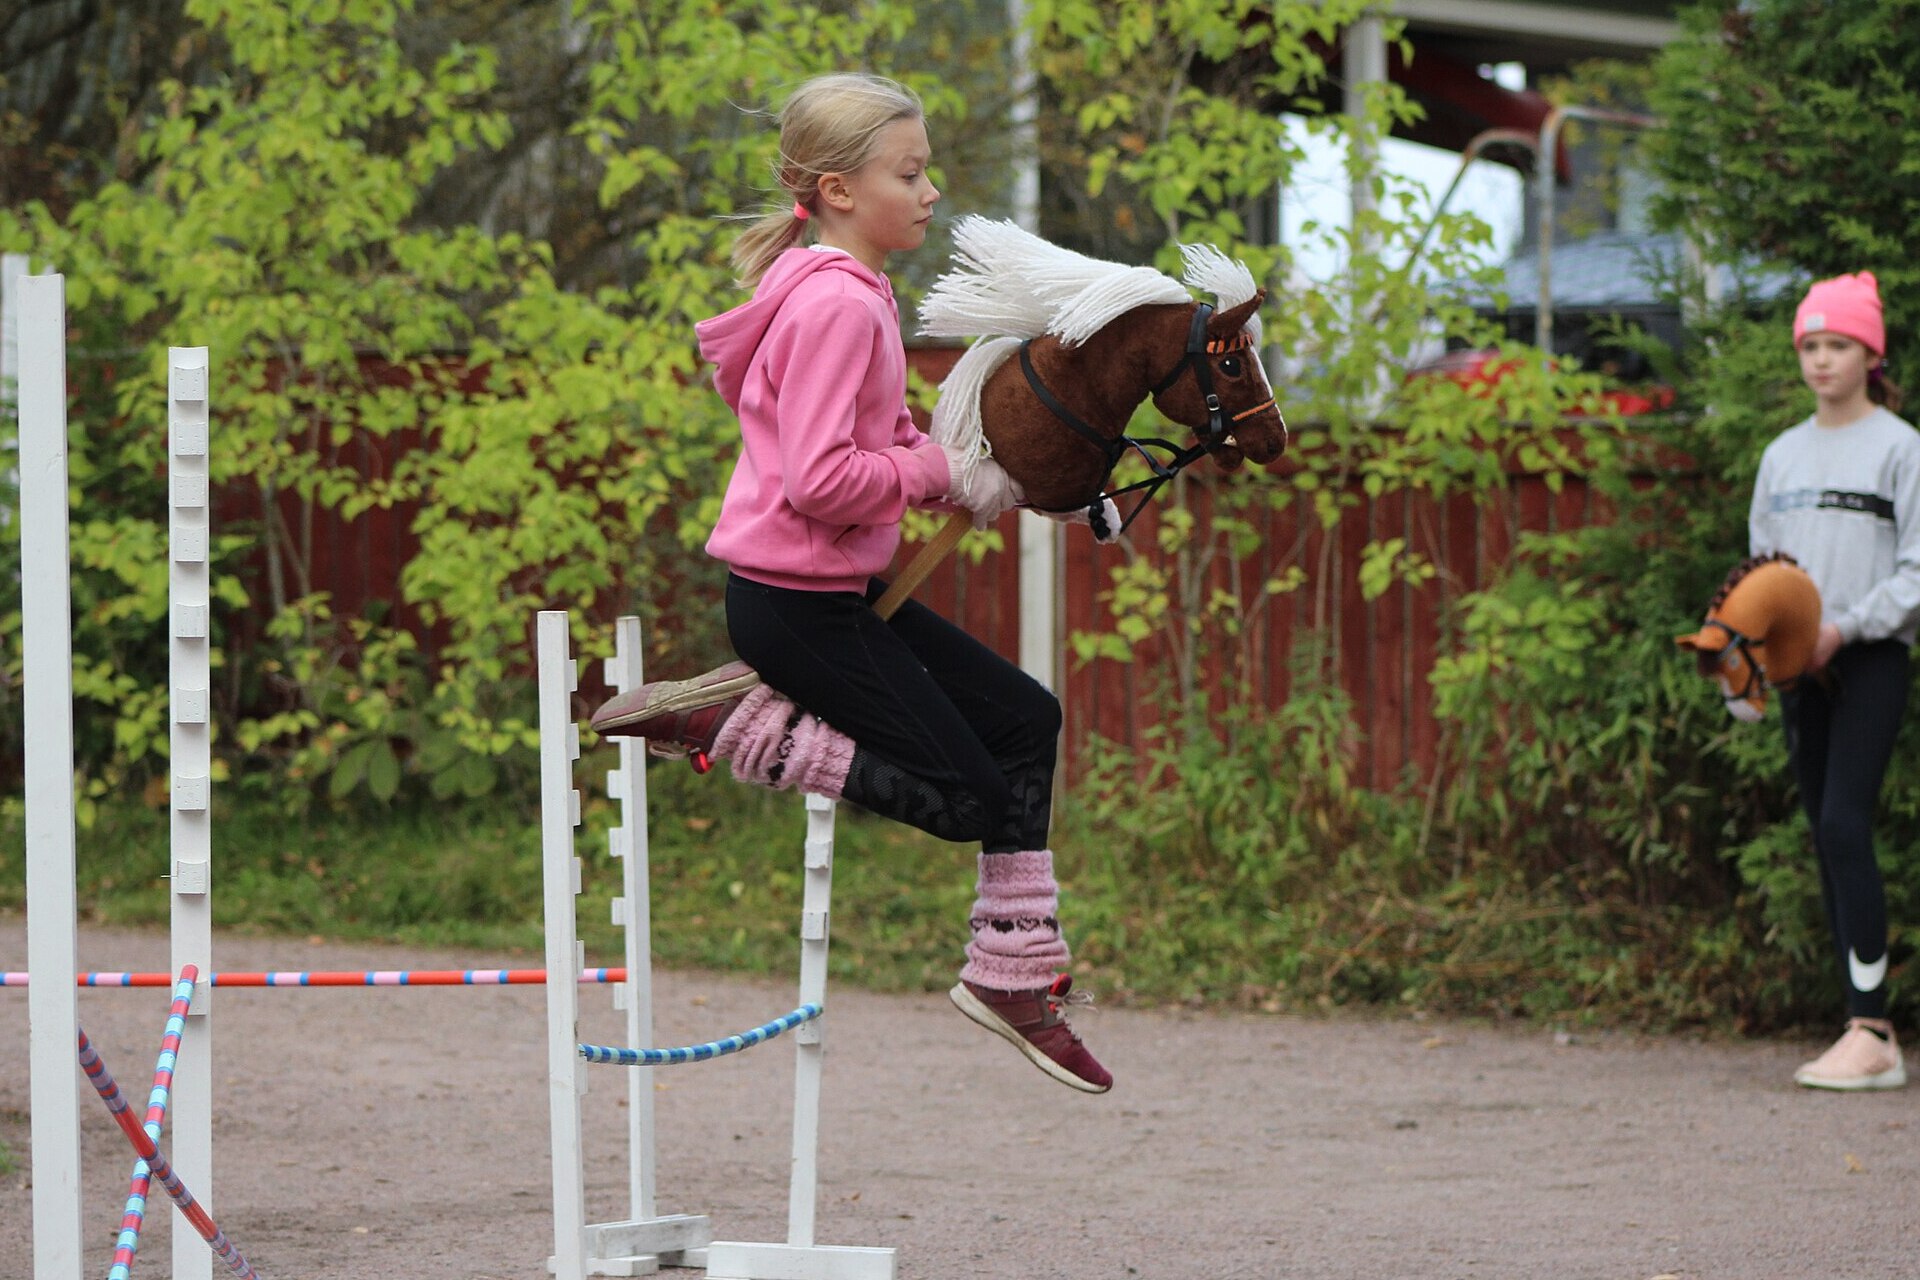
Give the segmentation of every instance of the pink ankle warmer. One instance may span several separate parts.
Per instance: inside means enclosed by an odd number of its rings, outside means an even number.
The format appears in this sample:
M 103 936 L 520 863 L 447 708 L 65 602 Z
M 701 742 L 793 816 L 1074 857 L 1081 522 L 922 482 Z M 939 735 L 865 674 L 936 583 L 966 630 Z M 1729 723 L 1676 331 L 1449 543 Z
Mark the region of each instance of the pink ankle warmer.
M 1071 959 L 1056 918 L 1058 894 L 1050 849 L 1012 853 L 978 855 L 977 898 L 970 917 L 971 936 L 966 946 L 967 962 L 960 972 L 961 979 L 996 990 L 1021 991 L 1048 986 Z
M 780 789 L 798 789 L 837 799 L 842 795 L 856 744 L 811 714 L 801 712 L 789 701 L 764 684 L 749 692 L 723 725 L 715 741 L 714 756 L 728 760 L 737 780 Z
M 838 800 L 843 794 L 856 745 L 853 740 L 813 715 L 803 713 L 791 730 L 782 748 L 787 750 L 784 773 L 776 784 Z
M 788 715 L 793 711 L 793 705 L 764 683 L 748 691 L 722 724 L 715 738 L 713 754 L 716 758 L 738 761 L 743 751 L 749 751 L 762 740 L 771 736 L 775 743 Z M 737 762 L 734 767 L 735 776 L 741 775 L 741 767 Z

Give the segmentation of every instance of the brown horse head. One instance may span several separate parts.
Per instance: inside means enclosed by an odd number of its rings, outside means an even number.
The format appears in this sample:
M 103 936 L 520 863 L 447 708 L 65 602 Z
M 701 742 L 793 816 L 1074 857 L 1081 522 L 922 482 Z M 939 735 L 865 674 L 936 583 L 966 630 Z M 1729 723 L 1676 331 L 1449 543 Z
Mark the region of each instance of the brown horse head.
M 1184 276 L 1177 280 L 1154 269 L 1096 260 L 1048 243 L 1008 222 L 966 217 L 954 224 L 955 262 L 921 300 L 921 332 L 933 337 L 978 337 L 943 383 L 932 432 L 943 443 L 974 447 L 982 438 L 1034 507 L 1059 511 L 1085 508 L 1100 496 L 1113 468 L 1127 454 L 1170 443 L 1174 457 L 1154 464 L 1156 485 L 1207 451 L 1225 468 L 1274 461 L 1286 446 L 1286 431 L 1259 358 L 1257 311 L 1264 296 L 1246 266 L 1208 245 L 1183 245 Z M 1150 397 L 1161 412 L 1195 433 L 1195 444 L 1128 440 L 1125 431 L 1137 408 Z M 1221 308 L 1192 301 L 1196 294 L 1221 299 Z
M 1169 418 L 1190 428 L 1204 441 L 1211 433 L 1221 438 L 1211 455 L 1226 470 L 1237 469 L 1247 458 L 1261 465 L 1277 460 L 1287 445 L 1287 429 L 1266 376 L 1251 323 L 1265 297 L 1265 290 L 1256 290 L 1254 296 L 1232 307 L 1212 312 L 1204 322 L 1204 349 L 1195 352 L 1189 342 L 1187 357 L 1177 368 L 1171 382 L 1155 388 L 1153 398 L 1156 407 Z
M 1286 429 L 1274 401 L 1249 324 L 1262 299 L 1257 295 L 1219 313 L 1197 303 L 1145 305 L 1126 312 L 1077 345 L 1047 335 L 1029 341 L 988 376 L 978 396 L 982 429 L 996 459 L 1022 487 L 1030 504 L 1050 511 L 1084 507 L 1100 495 L 1116 460 L 1128 451 L 1123 437 L 1137 407 L 1150 397 L 1161 413 L 1188 429 L 1229 470 L 1250 458 L 1261 464 L 1278 457 L 1286 445 Z
M 1730 712 L 1743 721 L 1758 720 L 1763 713 L 1768 689 L 1789 689 L 1805 671 L 1815 647 L 1822 617 L 1820 594 L 1812 579 L 1789 555 L 1777 554 L 1745 560 L 1731 571 L 1710 604 L 1704 625 L 1694 633 L 1676 638 L 1676 644 L 1694 653 L 1700 673 L 1717 681 Z

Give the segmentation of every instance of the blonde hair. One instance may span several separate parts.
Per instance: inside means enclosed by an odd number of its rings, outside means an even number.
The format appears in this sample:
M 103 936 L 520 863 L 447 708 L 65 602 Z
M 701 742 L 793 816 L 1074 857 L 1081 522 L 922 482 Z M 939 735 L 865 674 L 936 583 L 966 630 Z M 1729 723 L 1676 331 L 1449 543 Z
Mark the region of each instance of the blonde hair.
M 841 73 L 821 76 L 804 82 L 790 95 L 778 115 L 780 139 L 774 177 L 789 201 L 764 213 L 735 241 L 730 260 L 743 287 L 754 287 L 780 253 L 803 240 L 806 221 L 794 215 L 793 203 L 816 213 L 817 181 L 824 173 L 854 173 L 872 157 L 880 132 L 897 120 L 922 118 L 924 108 L 915 92 L 888 78 L 864 73 Z

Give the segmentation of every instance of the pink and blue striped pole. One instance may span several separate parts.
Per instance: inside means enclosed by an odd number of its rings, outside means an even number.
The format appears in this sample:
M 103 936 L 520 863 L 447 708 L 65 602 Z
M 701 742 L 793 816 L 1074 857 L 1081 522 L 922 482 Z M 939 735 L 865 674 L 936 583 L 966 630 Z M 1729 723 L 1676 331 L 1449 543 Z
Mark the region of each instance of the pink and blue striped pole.
M 465 970 L 305 971 L 246 972 L 214 973 L 206 980 L 210 987 L 257 987 L 460 986 L 544 985 L 547 976 L 543 969 L 471 969 Z M 86 987 L 155 988 L 172 986 L 174 979 L 164 972 L 128 972 L 104 971 L 78 974 L 77 985 Z M 576 980 L 582 984 L 625 983 L 625 968 L 584 968 Z M 0 988 L 28 987 L 30 975 L 24 971 L 0 971 Z
M 175 989 L 156 1067 L 143 1130 L 156 1144 L 162 1130 L 185 1019 L 191 1006 L 197 974 L 197 966 L 188 965 L 183 967 Z M 137 1158 L 133 1167 L 129 1194 L 108 1280 L 128 1280 L 137 1253 L 150 1181 L 150 1167 L 146 1160 Z
M 78 1032 L 78 1053 L 81 1067 L 136 1151 L 147 1164 L 187 1219 L 233 1273 L 242 1280 L 259 1280 L 252 1266 L 228 1239 L 180 1180 L 155 1143 L 133 1119 L 128 1105 L 119 1088 L 84 1031 Z

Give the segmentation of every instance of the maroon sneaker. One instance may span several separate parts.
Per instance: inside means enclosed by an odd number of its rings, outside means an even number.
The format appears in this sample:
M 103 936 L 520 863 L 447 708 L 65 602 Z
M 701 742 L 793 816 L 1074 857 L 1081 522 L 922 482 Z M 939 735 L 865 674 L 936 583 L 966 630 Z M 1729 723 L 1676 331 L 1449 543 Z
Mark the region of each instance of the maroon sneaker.
M 722 725 L 749 691 L 762 682 L 749 664 L 736 660 L 696 677 L 680 681 L 647 683 L 617 696 L 601 706 L 590 719 L 590 728 L 604 735 L 647 738 L 649 753 L 670 758 L 689 755 L 696 770 L 705 774 L 711 767 L 711 753 Z
M 1048 987 L 1012 992 L 994 990 L 963 980 L 948 993 L 954 1004 L 972 1020 L 1009 1041 L 1044 1072 L 1068 1086 L 1088 1093 L 1104 1093 L 1112 1087 L 1112 1075 L 1097 1062 L 1072 1029 L 1063 1008 L 1068 1003 L 1091 1004 L 1091 997 L 1085 992 L 1070 994 L 1072 978 L 1060 973 Z

